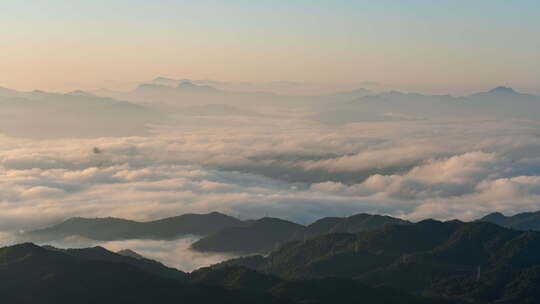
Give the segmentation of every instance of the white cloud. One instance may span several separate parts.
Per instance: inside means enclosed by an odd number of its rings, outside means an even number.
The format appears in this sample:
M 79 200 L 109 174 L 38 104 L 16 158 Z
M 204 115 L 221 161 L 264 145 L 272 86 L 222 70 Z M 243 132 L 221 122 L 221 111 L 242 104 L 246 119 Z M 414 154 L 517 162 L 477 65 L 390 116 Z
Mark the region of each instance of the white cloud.
M 21 93 L 24 98 L 31 98 L 32 104 L 43 108 L 22 108 L 15 115 L 3 114 L 12 120 L 3 123 L 1 129 L 11 134 L 28 135 L 34 131 L 46 138 L 61 134 L 73 138 L 37 140 L 0 136 L 0 231 L 38 228 L 74 216 L 96 217 L 113 216 L 141 220 L 149 220 L 190 212 L 220 211 L 243 218 L 257 218 L 266 214 L 306 223 L 325 216 L 344 216 L 359 212 L 380 213 L 416 220 L 431 217 L 442 219 L 473 219 L 493 211 L 512 213 L 540 209 L 540 125 L 538 121 L 483 117 L 448 117 L 439 112 L 436 119 L 419 110 L 433 102 L 463 102 L 447 97 L 423 97 L 413 94 L 388 93 L 385 98 L 400 97 L 390 104 L 376 98 L 349 103 L 367 92 L 360 91 L 320 97 L 279 97 L 271 94 L 199 93 L 184 93 L 173 89 L 160 92 L 142 90 L 119 95 L 170 115 L 169 119 L 161 121 L 143 119 L 129 122 L 118 114 L 128 110 L 138 112 L 140 108 L 132 104 L 123 104 L 122 111 L 110 113 L 102 108 L 109 101 L 93 98 L 87 105 L 82 97 L 37 93 Z M 156 246 L 187 256 L 185 243 L 107 243 L 114 248 L 133 246 L 153 257 L 187 268 L 210 262 L 213 258 L 196 257 L 192 265 L 183 257 L 173 258 L 170 253 L 152 251 Z M 324 125 L 312 120 L 316 112 L 325 116 L 344 105 L 346 117 L 357 123 Z M 395 118 L 426 117 L 420 120 L 403 119 L 379 121 L 370 106 L 383 108 Z M 76 113 L 86 113 L 88 104 L 96 104 L 100 110 L 84 121 Z M 522 96 L 512 102 L 522 110 L 532 104 Z M 56 134 L 58 126 L 54 114 L 62 110 L 65 126 Z M 25 128 L 38 116 L 43 118 L 47 128 L 41 131 L 38 124 Z M 146 136 L 88 138 L 98 134 L 115 135 L 142 134 Z M 4 111 L 12 111 L 15 101 L 2 99 Z M 94 122 L 95 118 L 112 124 L 104 127 Z M 66 107 L 75 102 L 78 110 L 72 113 Z M 526 111 L 520 117 L 534 116 L 535 111 Z M 151 127 L 141 122 L 156 122 Z
M 536 128 L 519 122 L 479 120 L 415 121 L 395 123 L 363 123 L 337 127 L 322 126 L 303 121 L 292 122 L 280 117 L 271 133 L 266 127 L 240 128 L 192 128 L 182 125 L 158 129 L 156 135 L 147 137 L 48 140 L 36 141 L 4 137 L 0 151 L 0 229 L 27 229 L 44 226 L 71 216 L 114 216 L 146 220 L 190 212 L 220 211 L 245 218 L 255 218 L 270 214 L 306 223 L 320 217 L 361 212 L 383 213 L 414 219 L 426 217 L 470 219 L 494 210 L 513 212 L 537 208 L 540 140 L 536 135 Z M 102 153 L 94 154 L 93 147 L 98 147 Z M 280 122 L 287 128 L 279 128 Z

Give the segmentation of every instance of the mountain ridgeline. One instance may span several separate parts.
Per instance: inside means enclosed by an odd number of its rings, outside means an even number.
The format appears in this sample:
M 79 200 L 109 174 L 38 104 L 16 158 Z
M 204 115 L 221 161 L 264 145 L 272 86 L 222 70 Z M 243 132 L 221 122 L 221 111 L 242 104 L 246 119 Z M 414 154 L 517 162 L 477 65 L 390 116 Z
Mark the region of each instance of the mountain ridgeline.
M 151 239 L 172 239 L 190 235 L 196 235 L 201 236 L 210 234 L 226 227 L 232 227 L 245 225 L 246 223 L 233 217 L 216 212 L 205 214 L 188 214 L 146 222 L 140 222 L 117 218 L 71 218 L 59 224 L 46 228 L 38 230 L 30 231 L 25 234 L 29 239 L 44 241 L 61 239 L 70 236 L 79 236 L 94 240 L 107 241 L 111 240 L 134 239 L 142 238 Z
M 192 244 L 193 249 L 204 252 L 229 252 L 243 255 L 250 254 L 266 254 L 291 241 L 302 241 L 328 234 L 337 233 L 356 233 L 375 230 L 388 225 L 411 225 L 409 221 L 382 215 L 358 214 L 347 217 L 325 217 L 305 226 L 285 220 L 276 218 L 263 218 L 256 220 L 240 220 L 234 217 L 216 212 L 205 214 L 188 214 L 146 222 L 139 222 L 116 218 L 72 218 L 54 226 L 38 230 L 30 231 L 24 234 L 25 238 L 30 241 L 44 242 L 61 239 L 72 236 L 78 236 L 98 241 L 104 241 L 134 239 L 150 239 L 169 240 L 194 235 L 201 238 Z M 540 231 L 540 212 L 529 212 L 508 217 L 498 213 L 489 214 L 477 221 L 490 222 L 504 227 L 520 230 L 531 230 Z
M 535 212 L 529 212 L 521 213 L 511 216 L 506 216 L 498 212 L 491 213 L 480 219 L 480 221 L 489 222 L 505 227 L 514 229 L 528 231 L 526 230 L 540 231 L 540 211 Z
M 267 253 L 277 248 L 281 245 L 287 242 L 297 240 L 302 240 L 325 234 L 339 232 L 346 232 L 353 233 L 372 230 L 391 224 L 408 224 L 409 222 L 399 219 L 386 216 L 363 214 L 358 214 L 353 216 L 342 218 L 337 217 L 323 218 L 307 226 L 302 226 L 298 224 L 275 218 L 265 218 L 258 220 L 247 226 L 226 228 L 208 236 L 194 243 L 193 248 L 200 251 L 221 252 L 254 253 Z
M 131 239 L 174 239 L 189 235 L 195 235 L 204 237 L 193 244 L 194 250 L 210 252 L 234 252 L 243 254 L 262 253 L 268 253 L 286 242 L 315 237 L 319 235 L 337 232 L 346 232 L 353 233 L 376 229 L 389 224 L 408 224 L 409 222 L 386 216 L 363 214 L 342 218 L 323 218 L 307 226 L 276 218 L 266 218 L 244 221 L 220 213 L 214 212 L 207 214 L 186 214 L 174 217 L 148 222 L 139 222 L 115 218 L 98 218 L 94 219 L 78 218 L 72 218 L 52 227 L 27 232 L 25 236 L 28 240 L 43 242 L 62 239 L 71 236 L 79 236 L 94 240 L 103 241 Z
M 292 303 L 285 300 L 279 300 L 272 296 L 247 290 L 230 290 L 217 286 L 209 286 L 202 284 L 191 284 L 186 280 L 187 276 L 171 277 L 168 273 L 162 275 L 145 267 L 139 267 L 136 262 L 117 254 L 94 248 L 75 251 L 66 251 L 40 247 L 29 243 L 0 248 L 0 279 L 3 283 L 0 287 L 0 292 L 5 303 L 39 304 L 54 303 L 60 304 L 67 303 L 215 303 Z
M 229 303 L 397 303 L 487 303 L 492 304 L 535 303 L 540 296 L 540 232 L 515 230 L 482 220 L 471 222 L 426 220 L 414 223 L 386 216 L 360 214 L 345 218 L 331 217 L 321 219 L 307 226 L 273 218 L 265 218 L 254 221 L 233 221 L 236 226 L 218 229 L 194 244 L 194 249 L 205 250 L 212 245 L 213 250 L 265 253 L 236 258 L 186 273 L 145 258 L 129 249 L 114 253 L 100 247 L 80 249 L 60 249 L 49 246 L 40 247 L 29 243 L 0 248 L 0 278 L 7 282 L 0 289 L 5 299 L 14 303 L 70 303 L 74 296 L 82 298 L 81 303 L 94 303 L 98 301 L 121 303 L 142 303 L 150 301 L 182 301 L 202 303 L 224 302 Z M 25 286 L 32 292 L 18 293 L 16 286 Z M 487 219 L 507 217 L 492 214 Z M 223 215 L 212 213 L 211 216 L 223 219 Z M 199 220 L 209 215 L 198 215 Z
M 230 260 L 213 266 L 212 269 L 227 269 L 237 267 L 244 267 L 289 281 L 324 280 L 330 278 L 349 280 L 374 288 L 383 286 L 412 294 L 446 299 L 466 303 L 534 303 L 540 296 L 540 232 L 524 232 L 508 229 L 494 224 L 482 222 L 463 223 L 458 221 L 444 222 L 426 220 L 418 223 L 406 225 L 391 225 L 372 231 L 356 233 L 333 233 L 302 241 L 289 242 L 268 256 L 252 256 Z
M 0 286 L 0 292 L 5 303 L 37 304 L 54 303 L 62 304 L 67 303 L 207 303 L 252 303 L 299 304 L 303 303 L 326 304 L 365 301 L 369 303 L 401 304 L 416 303 L 424 304 L 449 303 L 443 300 L 412 295 L 401 291 L 387 288 L 372 288 L 357 281 L 346 279 L 333 279 L 297 281 L 292 282 L 270 275 L 239 267 L 224 269 L 203 269 L 191 274 L 183 274 L 178 277 L 172 277 L 167 273 L 158 272 L 139 265 L 135 258 L 130 258 L 98 248 L 80 249 L 76 251 L 37 246 L 30 243 L 0 248 L 0 279 L 4 282 Z

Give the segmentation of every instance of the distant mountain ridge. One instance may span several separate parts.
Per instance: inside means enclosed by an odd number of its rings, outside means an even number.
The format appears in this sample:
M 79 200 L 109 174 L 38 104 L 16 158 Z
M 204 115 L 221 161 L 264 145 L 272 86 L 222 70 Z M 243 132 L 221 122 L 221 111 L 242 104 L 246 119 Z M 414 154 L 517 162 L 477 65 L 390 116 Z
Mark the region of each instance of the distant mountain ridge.
M 146 222 L 140 222 L 116 218 L 97 218 L 93 219 L 83 218 L 71 218 L 59 224 L 47 228 L 26 232 L 25 236 L 35 240 L 51 240 L 60 239 L 70 236 L 79 236 L 95 240 L 107 241 L 112 240 L 141 238 L 156 239 L 172 239 L 188 235 L 207 235 L 226 227 L 243 226 L 245 223 L 239 219 L 216 212 L 205 214 L 188 214 Z
M 325 234 L 340 232 L 344 232 L 355 233 L 363 231 L 368 231 L 380 228 L 386 225 L 399 224 L 408 224 L 409 222 L 399 219 L 387 216 L 364 214 L 358 214 L 344 218 L 323 218 L 307 226 L 303 226 L 295 223 L 273 218 L 264 218 L 242 227 L 225 228 L 194 243 L 192 247 L 196 250 L 202 251 L 219 252 L 258 253 L 267 253 L 275 249 L 279 246 L 287 242 L 297 240 L 303 240 Z
M 490 222 L 501 226 L 518 230 L 529 230 L 540 231 L 540 211 L 535 212 L 529 212 L 519 213 L 512 216 L 506 216 L 501 213 L 497 212 L 492 213 L 483 217 L 478 221 Z
M 428 95 L 416 93 L 408 93 L 393 91 L 367 95 L 353 100 L 329 104 L 325 110 L 313 116 L 315 120 L 328 124 L 341 124 L 370 121 L 388 121 L 419 120 L 437 117 L 510 117 L 537 120 L 540 115 L 540 96 L 531 95 L 518 92 L 511 88 L 500 86 L 490 90 L 465 96 L 437 95 Z
M 147 222 L 140 222 L 117 218 L 71 218 L 61 223 L 43 229 L 28 231 L 22 235 L 27 239 L 33 241 L 45 242 L 55 240 L 59 240 L 72 236 L 77 236 L 99 241 L 107 241 L 129 239 L 160 239 L 167 240 L 192 235 L 204 237 L 193 244 L 192 248 L 199 251 L 220 252 L 233 252 L 245 254 L 258 253 L 266 253 L 289 241 L 306 239 L 329 233 L 342 232 L 356 233 L 380 228 L 386 225 L 397 224 L 408 224 L 409 222 L 388 216 L 360 214 L 342 218 L 323 218 L 307 226 L 276 218 L 264 218 L 257 220 L 242 220 L 216 212 L 205 214 L 188 214 Z
M 196 242 L 192 246 L 193 248 L 200 251 L 225 252 L 252 253 L 260 253 L 272 251 L 279 244 L 292 240 L 295 235 L 304 230 L 304 226 L 287 221 L 275 218 L 262 218 L 247 226 L 241 227 L 231 227 L 225 228 L 202 239 Z
M 38 138 L 84 137 L 85 138 L 127 136 L 147 134 L 149 124 L 163 121 L 166 116 L 154 109 L 129 102 L 96 95 L 82 91 L 75 91 L 65 94 L 44 92 L 37 90 L 30 92 L 21 92 L 8 89 L 0 88 L 0 112 L 3 116 L 0 120 L 0 132 L 12 136 Z
M 303 241 L 329 234 L 342 233 L 356 233 L 372 231 L 391 225 L 410 225 L 414 223 L 394 217 L 361 213 L 347 217 L 332 217 L 322 218 L 306 226 L 276 218 L 264 218 L 257 220 L 240 220 L 234 217 L 216 212 L 205 214 L 188 214 L 147 222 L 140 222 L 116 218 L 71 218 L 59 224 L 46 228 L 27 232 L 23 236 L 29 240 L 44 242 L 54 240 L 59 240 L 71 236 L 78 236 L 99 241 L 105 241 L 129 239 L 157 239 L 168 240 L 191 235 L 203 237 L 191 245 L 194 250 L 205 252 L 228 252 L 241 254 L 268 253 L 291 241 Z M 505 227 L 520 230 L 533 230 L 540 231 L 540 211 L 525 213 L 507 217 L 499 213 L 493 213 L 482 218 L 478 221 L 489 222 Z

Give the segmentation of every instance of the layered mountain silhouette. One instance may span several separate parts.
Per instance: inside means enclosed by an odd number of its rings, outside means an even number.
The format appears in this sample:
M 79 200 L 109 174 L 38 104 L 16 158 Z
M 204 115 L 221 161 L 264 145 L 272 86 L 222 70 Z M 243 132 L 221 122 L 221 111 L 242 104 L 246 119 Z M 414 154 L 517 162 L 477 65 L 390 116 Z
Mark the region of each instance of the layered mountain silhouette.
M 63 239 L 67 237 L 77 236 L 99 241 L 105 241 L 131 239 L 173 239 L 191 235 L 204 237 L 193 244 L 193 249 L 200 251 L 215 252 L 232 252 L 244 254 L 259 253 L 268 253 L 286 242 L 315 237 L 319 235 L 337 232 L 345 232 L 354 233 L 376 229 L 391 224 L 408 224 L 409 222 L 388 216 L 361 214 L 343 218 L 323 218 L 307 226 L 276 218 L 264 218 L 257 220 L 249 220 L 243 221 L 233 217 L 216 212 L 205 214 L 188 214 L 147 222 L 140 222 L 116 218 L 71 218 L 59 224 L 43 229 L 26 232 L 23 236 L 28 240 L 43 242 Z
M 240 221 L 221 214 L 211 213 L 213 217 L 229 220 L 239 226 L 220 228 L 193 246 L 198 250 L 207 250 L 211 246 L 220 251 L 269 252 L 269 254 L 248 256 L 232 259 L 188 274 L 145 258 L 129 249 L 114 253 L 100 247 L 80 249 L 60 249 L 48 246 L 42 247 L 27 243 L 0 249 L 0 277 L 10 282 L 0 288 L 7 300 L 19 303 L 66 303 L 67 299 L 80 294 L 88 304 L 111 296 L 118 301 L 140 303 L 156 293 L 159 301 L 183 299 L 189 302 L 219 301 L 229 303 L 338 303 L 362 302 L 379 303 L 534 303 L 540 296 L 540 232 L 514 230 L 482 220 L 511 218 L 498 214 L 492 214 L 479 221 L 470 222 L 425 220 L 417 224 L 386 216 L 360 214 L 344 218 L 332 217 L 320 219 L 307 227 L 275 218 L 265 218 L 254 221 Z M 33 291 L 27 294 L 15 292 L 15 285 L 28 286 Z M 128 292 L 128 286 L 144 286 Z M 528 218 L 534 218 L 535 213 L 528 213 Z M 46 302 L 34 301 L 38 297 Z
M 445 117 L 458 117 L 462 118 L 479 117 L 510 117 L 537 120 L 540 113 L 540 96 L 531 95 L 517 92 L 511 88 L 500 86 L 485 92 L 478 93 L 467 96 L 433 95 L 427 95 L 415 93 L 406 93 L 394 91 L 373 95 L 368 95 L 352 100 L 329 104 L 325 110 L 313 116 L 313 119 L 329 124 L 341 124 L 354 122 L 415 120 Z
M 132 103 L 98 96 L 82 91 L 75 91 L 66 94 L 50 93 L 41 91 L 23 92 L 0 88 L 0 111 L 2 115 L 0 122 L 0 132 L 12 136 L 39 138 L 77 137 L 105 137 L 143 135 L 148 133 L 148 124 L 162 122 L 165 116 L 153 109 Z
M 426 303 L 449 303 L 451 302 L 437 298 L 429 298 L 413 295 L 388 287 L 370 287 L 356 280 L 341 278 L 328 278 L 308 280 L 286 280 L 270 274 L 259 272 L 238 266 L 218 268 L 202 268 L 190 274 L 192 282 L 223 287 L 234 290 L 253 290 L 266 293 L 281 299 L 285 299 L 297 303 L 415 303 L 419 304 Z
M 528 230 L 540 231 L 540 211 L 535 212 L 529 212 L 521 213 L 511 216 L 506 216 L 498 212 L 491 213 L 480 219 L 480 221 L 489 222 L 505 227 L 514 229 L 527 231 Z
M 377 229 L 389 224 L 407 224 L 408 222 L 393 217 L 367 214 L 358 214 L 344 218 L 323 218 L 307 226 L 304 226 L 283 220 L 274 218 L 264 218 L 254 222 L 248 226 L 226 228 L 201 239 L 193 244 L 193 248 L 200 251 L 250 253 L 267 253 L 286 242 L 296 240 L 302 240 L 325 234 L 340 232 L 344 232 L 355 233 Z
M 356 280 L 338 278 L 292 281 L 243 267 L 205 268 L 177 277 L 137 264 L 136 259 L 113 253 L 101 248 L 94 248 L 71 250 L 62 250 L 50 247 L 40 247 L 30 243 L 26 243 L 9 247 L 0 248 L 0 273 L 2 298 L 8 303 L 89 303 L 169 303 L 173 302 L 190 303 L 317 303 L 321 304 L 359 302 L 396 304 L 415 303 L 451 303 L 438 298 L 417 296 L 392 288 L 384 287 L 373 288 Z
M 228 290 L 222 287 L 199 284 L 192 284 L 182 279 L 168 278 L 129 263 L 120 256 L 99 249 L 97 253 L 92 248 L 89 253 L 85 249 L 74 252 L 66 252 L 41 247 L 28 243 L 8 247 L 0 248 L 0 281 L 0 292 L 5 303 L 59 303 L 214 303 L 292 303 L 286 300 L 277 299 L 271 295 L 248 290 Z
M 400 219 L 388 216 L 360 213 L 349 217 L 341 218 L 332 217 L 328 218 L 322 218 L 307 226 L 306 233 L 310 236 L 317 236 L 321 234 L 324 234 L 340 232 L 355 233 L 377 229 L 386 225 L 397 224 L 409 224 L 410 222 Z
M 268 256 L 255 256 L 235 259 L 213 266 L 217 269 L 235 266 L 246 267 L 287 280 L 312 280 L 330 278 L 350 279 L 372 287 L 385 286 L 418 295 L 427 295 L 471 303 L 534 303 L 540 296 L 540 232 L 520 232 L 484 222 L 463 223 L 458 221 L 442 222 L 427 220 L 415 224 L 386 226 L 373 231 L 354 234 L 346 233 L 334 233 L 303 241 L 290 242 Z
M 245 227 L 233 227 L 225 228 L 202 239 L 194 243 L 192 247 L 197 250 L 202 251 L 225 252 L 254 253 L 261 253 L 268 252 L 272 250 L 281 243 L 293 240 L 293 237 L 305 229 L 304 226 L 287 221 L 275 218 L 262 218 Z
M 129 249 L 115 253 L 99 246 L 91 248 L 73 249 L 62 249 L 49 246 L 43 246 L 43 248 L 54 251 L 66 253 L 71 256 L 82 260 L 93 261 L 97 261 L 128 264 L 136 267 L 141 270 L 161 277 L 179 280 L 188 280 L 188 274 L 174 268 L 167 267 L 161 263 L 144 257 Z
M 133 239 L 141 238 L 148 239 L 172 239 L 190 235 L 196 235 L 201 236 L 210 234 L 226 227 L 233 227 L 246 225 L 246 223 L 233 217 L 216 212 L 205 214 L 186 214 L 174 217 L 166 218 L 154 221 L 142 222 L 116 218 L 71 218 L 59 224 L 46 228 L 25 233 L 25 237 L 35 240 L 44 241 L 62 239 L 69 236 L 79 236 L 94 240 L 108 241 L 110 240 Z
M 64 94 L 39 91 L 25 92 L 0 88 L 0 109 L 3 114 L 0 121 L 0 132 L 13 136 L 41 138 L 64 137 L 93 137 L 142 135 L 149 134 L 148 125 L 174 120 L 178 114 L 185 119 L 189 116 L 237 116 L 265 118 L 272 117 L 286 109 L 297 108 L 307 110 L 308 118 L 327 124 L 342 124 L 358 122 L 419 120 L 446 117 L 470 118 L 477 117 L 501 117 L 537 120 L 540 115 L 540 97 L 518 92 L 508 87 L 500 87 L 467 96 L 430 95 L 392 91 L 377 94 L 362 88 L 345 92 L 310 96 L 288 96 L 265 92 L 237 92 L 220 89 L 211 85 L 216 82 L 208 81 L 177 80 L 159 77 L 148 83 L 142 83 L 135 90 L 128 92 L 112 92 L 105 90 L 92 92 L 76 91 Z

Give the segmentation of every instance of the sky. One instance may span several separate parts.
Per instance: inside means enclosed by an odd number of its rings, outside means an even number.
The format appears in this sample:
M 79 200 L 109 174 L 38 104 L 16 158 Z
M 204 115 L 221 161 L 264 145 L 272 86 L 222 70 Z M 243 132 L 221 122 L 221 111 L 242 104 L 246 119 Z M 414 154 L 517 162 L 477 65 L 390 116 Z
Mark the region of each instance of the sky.
M 533 92 L 538 92 L 540 73 L 540 7 L 535 0 L 510 1 L 496 0 L 460 1 L 435 1 L 421 0 L 399 1 L 332 1 L 312 0 L 287 1 L 277 0 L 245 1 L 113 0 L 31 0 L 25 1 L 3 0 L 0 12 L 0 86 L 23 90 L 37 89 L 59 91 L 105 87 L 116 88 L 126 84 L 163 76 L 175 78 L 208 79 L 233 82 L 249 81 L 253 82 L 290 81 L 325 83 L 359 83 L 367 81 L 392 85 L 418 91 L 462 94 L 486 89 L 495 85 L 507 85 Z

